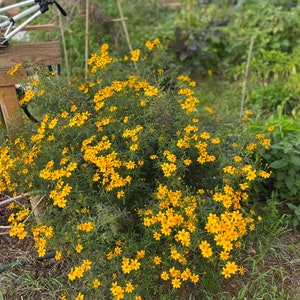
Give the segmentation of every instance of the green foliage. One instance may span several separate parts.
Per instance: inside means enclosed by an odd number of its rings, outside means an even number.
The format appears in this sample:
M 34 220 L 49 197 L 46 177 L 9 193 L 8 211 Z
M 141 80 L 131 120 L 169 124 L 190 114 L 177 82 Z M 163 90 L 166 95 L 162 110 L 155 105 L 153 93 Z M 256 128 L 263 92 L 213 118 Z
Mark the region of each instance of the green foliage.
M 186 17 L 188 20 L 188 15 L 203 10 L 205 13 L 198 23 L 200 26 L 190 26 L 178 25 L 177 33 L 174 40 L 170 45 L 171 49 L 178 54 L 179 59 L 187 61 L 186 66 L 192 67 L 197 70 L 199 68 L 208 69 L 207 63 L 212 69 L 221 73 L 225 70 L 234 76 L 234 68 L 246 62 L 251 38 L 254 37 L 255 41 L 253 51 L 253 56 L 261 66 L 256 69 L 268 76 L 268 72 L 273 72 L 273 69 L 268 66 L 273 60 L 280 61 L 274 57 L 275 54 L 281 58 L 290 59 L 284 53 L 291 54 L 299 44 L 300 25 L 298 15 L 298 6 L 289 9 L 283 6 L 273 4 L 268 1 L 252 1 L 246 2 L 234 9 L 233 8 L 225 10 L 223 6 L 217 6 L 213 4 L 208 5 L 203 8 L 195 6 L 187 12 Z M 274 71 L 280 72 L 280 68 Z M 288 71 L 288 66 L 284 69 Z M 263 64 L 266 64 L 265 69 Z M 263 57 L 266 55 L 270 57 Z
M 262 228 L 274 231 L 268 233 L 270 240 L 285 213 L 295 228 L 299 223 L 299 97 L 299 34 L 298 7 L 289 2 L 271 1 L 184 1 L 180 10 L 172 10 L 160 6 L 155 0 L 146 2 L 138 0 L 123 6 L 134 51 L 130 53 L 120 24 L 109 21 L 120 16 L 115 2 L 94 2 L 90 20 L 90 50 L 94 52 L 90 57 L 87 78 L 83 81 L 84 14 L 72 19 L 65 34 L 75 80 L 67 83 L 64 78 L 39 72 L 39 84 L 30 83 L 35 95 L 22 98 L 39 121 L 37 125 L 24 120 L 25 127 L 11 135 L 3 132 L 0 161 L 0 190 L 12 195 L 26 192 L 39 199 L 37 206 L 42 212 L 33 218 L 29 203 L 10 205 L 10 234 L 21 239 L 28 235 L 32 237 L 38 255 L 43 256 L 47 249 L 56 250 L 56 260 L 66 264 L 57 279 L 62 298 L 115 299 L 183 299 L 213 298 L 228 299 L 233 295 L 218 293 L 229 278 L 244 272 L 242 261 L 246 262 L 255 279 L 242 287 L 236 295 L 238 299 L 248 296 L 266 298 L 284 295 L 284 289 L 278 290 L 274 281 L 256 286 L 271 273 L 271 278 L 284 278 L 280 268 L 257 273 L 257 264 L 262 258 L 253 259 L 249 256 L 247 240 L 258 238 Z M 239 85 L 232 82 L 216 85 L 218 77 L 210 76 L 199 88 L 191 78 L 179 75 L 184 71 L 193 75 L 228 74 L 237 80 L 243 75 L 250 39 L 254 34 L 255 40 L 250 69 L 252 85 L 246 104 L 259 116 L 246 127 L 236 118 L 239 102 Z M 144 36 L 166 40 L 168 49 L 161 45 L 158 39 L 150 40 L 144 45 Z M 243 121 L 254 118 L 250 110 L 246 110 Z
M 44 212 L 38 216 L 40 223 L 31 218 L 29 207 L 12 204 L 9 220 L 11 226 L 10 235 L 22 238 L 31 234 L 38 254 L 41 258 L 49 248 L 56 250 L 56 260 L 64 258 L 70 264 L 64 271 L 68 297 L 84 294 L 88 297 L 123 299 L 124 295 L 129 299 L 134 295 L 152 298 L 159 294 L 160 299 L 183 298 L 186 289 L 203 286 L 207 290 L 215 289 L 218 281 L 244 271 L 235 258 L 247 234 L 260 224 L 261 218 L 252 210 L 255 199 L 253 192 L 254 182 L 264 182 L 270 175 L 259 160 L 269 147 L 269 140 L 248 134 L 247 129 L 235 124 L 222 128 L 212 109 L 199 105 L 198 92 L 195 81 L 184 75 L 177 75 L 173 86 L 166 85 L 169 74 L 162 69 L 158 69 L 156 57 L 165 57 L 163 45 L 156 39 L 146 42 L 142 53 L 139 48 L 123 58 L 111 56 L 108 44 L 102 44 L 100 51 L 90 56 L 88 80 L 67 84 L 54 75 L 40 74 L 40 80 L 31 83 L 34 90 L 20 99 L 20 103 L 29 103 L 41 123 L 35 124 L 26 122 L 26 127 L 10 138 L 3 140 L 0 159 L 1 184 L 0 189 L 8 193 L 28 193 L 38 198 L 38 206 Z M 201 297 L 201 290 L 194 289 L 194 295 Z M 98 288 L 98 279 L 103 284 Z
M 299 201 L 300 191 L 300 147 L 300 124 L 299 120 L 283 114 L 283 105 L 279 105 L 277 109 L 277 115 L 271 115 L 264 124 L 252 123 L 250 126 L 259 130 L 266 129 L 272 130 L 272 143 L 270 151 L 263 156 L 272 171 L 272 180 L 270 184 L 267 188 L 269 192 L 269 197 L 275 198 L 277 202 L 282 203 L 284 208 L 280 208 L 283 214 L 285 210 L 289 215 L 289 219 L 292 225 L 296 227 L 299 225 L 299 209 L 300 205 Z

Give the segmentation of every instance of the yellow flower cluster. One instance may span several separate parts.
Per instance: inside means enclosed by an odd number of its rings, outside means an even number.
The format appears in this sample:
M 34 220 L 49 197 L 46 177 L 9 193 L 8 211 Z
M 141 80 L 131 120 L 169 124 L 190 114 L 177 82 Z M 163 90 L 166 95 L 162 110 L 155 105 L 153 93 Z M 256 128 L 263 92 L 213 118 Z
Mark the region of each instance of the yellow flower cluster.
M 177 93 L 179 94 L 177 95 L 182 95 L 186 97 L 185 100 L 179 99 L 178 102 L 180 103 L 182 110 L 183 110 L 188 114 L 192 113 L 196 111 L 196 104 L 200 102 L 198 98 L 194 96 L 194 92 L 192 89 L 185 87 L 180 87 Z M 190 79 L 189 77 L 181 75 L 177 79 L 179 83 L 181 81 L 186 83 L 191 87 L 195 86 L 195 82 Z
M 104 69 L 114 60 L 109 56 L 108 49 L 109 51 L 109 47 L 108 44 L 103 44 L 100 48 L 100 55 L 93 53 L 89 59 L 88 61 L 88 65 L 91 66 L 91 73 L 95 73 L 100 67 L 100 69 Z
M 92 222 L 85 222 L 87 223 L 82 223 L 77 226 L 77 229 L 81 231 L 89 232 L 94 228 L 95 224 Z
M 37 143 L 41 141 L 45 137 L 46 127 L 48 121 L 50 117 L 48 114 L 46 114 L 43 119 L 40 123 L 40 126 L 37 131 L 37 134 L 36 134 L 31 137 L 31 141 Z
M 43 257 L 46 253 L 47 240 L 45 239 L 49 239 L 53 237 L 53 227 L 51 226 L 42 225 L 32 229 L 33 238 L 35 242 L 35 247 L 38 253 L 39 258 L 40 257 Z
M 131 53 L 131 61 L 136 62 L 139 60 L 141 52 L 139 49 L 135 49 L 137 50 L 133 50 Z
M 41 170 L 39 176 L 43 179 L 51 181 L 57 181 L 55 188 L 50 192 L 49 197 L 53 200 L 53 204 L 63 209 L 66 205 L 67 201 L 66 197 L 71 193 L 72 187 L 71 185 L 63 181 L 63 177 L 68 178 L 72 175 L 72 173 L 77 167 L 77 162 L 71 162 L 66 166 L 64 166 L 56 170 L 53 170 L 54 162 L 50 160 L 46 165 L 44 169 Z M 64 165 L 69 160 L 66 158 L 61 160 L 60 164 Z
M 173 287 L 174 288 L 178 289 L 182 286 L 182 282 L 184 282 L 190 280 L 191 280 L 192 283 L 197 283 L 199 280 L 199 275 L 191 272 L 192 271 L 188 268 L 186 268 L 182 271 L 179 270 L 174 267 L 173 267 L 169 269 L 169 272 L 165 271 L 162 272 L 160 276 L 164 281 L 171 279 L 171 283 Z
M 56 170 L 53 170 L 54 165 L 54 161 L 52 160 L 46 164 L 45 168 L 41 170 L 39 176 L 43 179 L 53 181 L 58 180 L 64 177 L 68 178 L 72 175 L 72 171 L 74 171 L 77 167 L 77 163 L 75 162 L 71 162 L 66 166 L 60 168 Z M 62 159 L 61 164 L 65 164 L 67 160 L 63 160 Z
M 145 45 L 150 51 L 153 50 L 154 47 L 160 44 L 160 40 L 157 38 L 151 41 L 150 40 L 146 41 Z
M 84 272 L 85 272 L 91 269 L 92 262 L 89 260 L 84 260 L 82 264 L 79 266 L 75 266 L 77 267 L 72 268 L 68 275 L 69 280 L 72 281 L 73 281 L 78 278 L 82 278 L 84 276 Z
M 19 69 L 21 67 L 21 63 L 19 63 L 9 69 L 7 72 L 7 74 L 11 76 L 15 74 Z
M 79 91 L 83 91 L 84 95 L 85 94 L 89 92 L 89 88 L 91 88 L 95 86 L 97 84 L 94 82 L 84 81 L 86 82 L 81 83 L 78 88 Z M 102 80 L 98 80 L 97 83 L 98 84 L 100 84 Z
M 212 256 L 213 255 L 213 251 L 210 244 L 205 240 L 203 241 L 199 244 L 199 248 L 201 251 L 203 257 L 208 258 Z
M 102 185 L 106 186 L 106 190 L 110 191 L 116 188 L 120 188 L 125 186 L 131 182 L 131 176 L 122 177 L 117 171 L 122 165 L 122 161 L 118 157 L 117 153 L 113 151 L 106 155 L 100 155 L 102 151 L 109 149 L 111 144 L 107 137 L 102 137 L 101 141 L 97 145 L 93 146 L 90 145 L 95 138 L 91 137 L 83 142 L 81 149 L 83 153 L 83 157 L 86 162 L 91 162 L 97 166 L 97 170 L 94 176 L 93 181 L 100 181 L 100 174 L 102 174 Z
M 131 259 L 123 257 L 122 262 L 122 267 L 121 267 L 124 274 L 128 274 L 132 271 L 135 271 L 139 269 L 141 264 L 138 260 L 139 259 Z
M 125 287 L 123 288 L 122 286 L 118 285 L 118 282 L 114 281 L 116 282 L 113 282 L 111 287 L 110 290 L 115 300 L 120 300 L 125 298 L 125 293 L 131 294 L 134 290 L 135 289 L 131 282 L 127 282 Z M 139 296 L 137 296 L 133 299 L 139 300 L 143 299 Z
M 24 223 L 20 223 L 14 222 L 12 225 L 12 226 L 9 233 L 10 236 L 16 236 L 20 239 L 24 239 L 27 235 L 28 233 L 25 229 L 25 225 Z
M 232 251 L 235 245 L 233 244 L 245 235 L 247 234 L 247 226 L 252 224 L 255 220 L 253 218 L 249 217 L 244 218 L 242 214 L 239 210 L 236 210 L 231 212 L 227 211 L 218 216 L 215 214 L 210 213 L 207 219 L 207 224 L 206 222 L 205 228 L 207 232 L 214 235 L 214 240 L 217 246 L 220 246 L 224 252 L 228 254 Z
M 129 147 L 130 151 L 134 152 L 134 151 L 138 150 L 139 146 L 139 136 L 143 129 L 144 128 L 140 125 L 136 125 L 134 129 L 128 129 L 124 130 L 122 136 L 126 141 L 126 143 Z M 131 139 L 132 143 L 130 145 L 127 141 L 127 139 Z
M 53 200 L 53 204 L 61 208 L 65 208 L 67 201 L 66 197 L 69 195 L 72 189 L 72 186 L 60 179 L 56 184 L 55 188 L 50 192 L 49 197 Z
M 235 262 L 228 262 L 230 261 L 227 262 L 225 267 L 223 267 L 222 274 L 225 278 L 230 278 L 232 275 L 238 273 L 236 272 L 240 270 L 240 267 L 239 269 Z
M 172 163 L 162 163 L 161 166 L 161 168 L 163 172 L 165 177 L 169 177 L 173 175 L 176 170 L 177 169 L 176 164 Z
M 88 111 L 80 113 L 78 111 L 69 121 L 69 122 L 68 126 L 71 127 L 75 126 L 79 127 L 85 124 L 85 123 L 88 119 L 90 117 L 90 113 Z
M 17 183 L 14 183 L 11 178 L 10 173 L 11 170 L 15 170 L 16 166 L 16 162 L 18 161 L 18 158 L 12 158 L 10 154 L 10 148 L 7 146 L 0 148 L 1 152 L 0 153 L 0 192 L 9 191 L 14 191 L 17 187 Z
M 49 197 L 58 208 L 65 208 L 68 200 L 77 193 L 79 198 L 74 205 L 68 207 L 78 218 L 78 223 L 65 223 L 62 232 L 65 242 L 73 247 L 66 250 L 66 254 L 85 255 L 91 250 L 96 256 L 95 263 L 103 263 L 103 254 L 108 261 L 109 270 L 115 272 L 108 286 L 114 299 L 143 299 L 138 295 L 131 294 L 141 286 L 133 283 L 130 277 L 137 278 L 150 266 L 151 271 L 173 288 L 178 289 L 186 284 L 196 284 L 199 280 L 199 263 L 194 268 L 195 257 L 221 261 L 223 277 L 228 278 L 242 270 L 232 259 L 234 249 L 240 247 L 243 237 L 255 227 L 254 212 L 248 215 L 241 205 L 249 196 L 248 190 L 256 179 L 269 177 L 270 173 L 253 165 L 239 156 L 239 149 L 234 149 L 231 165 L 227 156 L 222 175 L 217 178 L 223 185 L 217 190 L 204 190 L 203 182 L 211 178 L 205 172 L 210 170 L 206 163 L 214 162 L 217 158 L 212 152 L 221 141 L 219 137 L 214 137 L 199 122 L 197 110 L 198 99 L 194 88 L 196 83 L 186 76 L 179 76 L 175 105 L 180 118 L 174 119 L 166 131 L 159 131 L 159 123 L 154 117 L 160 113 L 160 107 L 169 111 L 169 104 L 164 107 L 165 94 L 156 86 L 136 76 L 129 76 L 124 79 L 114 80 L 101 74 L 101 80 L 95 78 L 95 82 L 83 82 L 78 89 L 92 98 L 91 106 L 80 103 L 81 113 L 73 99 L 68 102 L 70 109 L 62 111 L 54 116 L 46 115 L 31 138 L 31 148 L 21 139 L 15 140 L 15 146 L 23 154 L 21 158 L 11 159 L 9 146 L 1 148 L 0 161 L 0 191 L 15 190 L 16 186 L 10 178 L 9 171 L 16 170 L 16 175 L 27 175 L 35 167 L 40 166 L 34 187 L 43 189 L 47 186 Z M 100 220 L 96 222 L 97 212 L 92 209 L 98 200 L 93 197 L 97 193 L 106 197 L 104 205 L 115 199 L 122 199 L 129 211 L 142 202 L 144 206 L 137 210 L 149 240 L 142 241 L 144 249 L 132 254 L 138 243 L 135 235 L 126 246 L 119 240 L 113 248 L 102 248 L 98 257 L 100 236 L 94 241 Z M 105 44 L 100 47 L 100 54 L 93 54 L 88 62 L 91 69 L 90 77 L 97 77 L 96 71 L 105 69 L 117 60 L 109 56 L 109 46 Z M 52 226 L 40 225 L 32 229 L 35 246 L 40 257 L 45 255 L 48 241 L 54 235 Z M 10 235 L 24 238 L 27 233 L 23 222 L 30 210 L 23 210 L 10 216 L 11 228 Z M 253 151 L 269 149 L 270 141 L 264 133 L 258 135 L 242 149 L 249 158 Z M 83 277 L 93 264 L 90 260 L 85 260 L 81 264 L 69 269 L 68 278 L 71 282 Z M 75 137 L 70 146 L 58 151 L 63 142 L 53 135 L 58 132 L 64 138 L 64 129 L 69 136 Z M 100 287 L 100 281 L 93 274 L 81 284 L 87 284 L 89 290 Z M 131 52 L 131 61 L 137 62 L 142 55 L 139 49 Z M 153 50 L 160 42 L 156 39 L 145 43 L 148 50 Z M 29 91 L 22 101 L 27 102 L 34 96 L 34 91 Z M 63 252 L 56 250 L 55 260 L 61 259 Z M 143 196 L 136 200 L 134 191 L 141 191 Z M 48 160 L 37 157 L 50 151 Z M 85 296 L 80 292 L 75 299 L 82 300 Z M 202 172 L 193 178 L 196 167 Z M 213 109 L 206 107 L 207 113 L 214 114 Z M 26 167 L 15 169 L 18 162 Z M 75 127 L 87 126 L 79 132 Z M 53 152 L 51 147 L 57 143 L 57 147 Z M 91 186 L 97 190 L 88 191 Z M 104 268 L 96 266 L 95 271 Z M 205 205 L 213 200 L 213 205 Z M 114 269 L 119 262 L 119 270 Z M 145 168 L 138 169 L 145 164 Z M 62 250 L 65 245 L 60 244 Z
M 168 237 L 170 242 L 173 238 L 174 243 L 169 243 L 170 251 L 169 257 L 184 266 L 187 262 L 187 258 L 184 256 L 189 253 L 189 248 L 191 245 L 192 234 L 195 232 L 197 223 L 197 217 L 195 211 L 198 206 L 196 197 L 192 196 L 184 196 L 183 192 L 179 190 L 174 191 L 165 186 L 160 184 L 157 189 L 156 197 L 159 201 L 159 211 L 156 213 L 149 209 L 144 212 L 143 223 L 145 227 L 153 227 L 153 238 L 158 241 L 164 236 Z M 173 273 L 171 268 L 168 274 L 165 270 L 162 274 L 162 279 L 167 280 L 172 277 L 171 282 L 174 288 L 179 288 L 181 285 L 181 280 L 185 281 L 189 279 L 196 283 L 199 279 L 197 274 L 188 273 L 188 270 L 182 272 L 179 270 Z M 175 245 L 175 243 L 184 250 L 183 252 L 179 251 Z M 166 152 L 165 155 L 173 155 L 169 152 Z
M 11 227 L 9 233 L 10 236 L 15 236 L 19 238 L 20 240 L 24 239 L 27 235 L 28 233 L 25 229 L 25 224 L 21 222 L 28 216 L 30 212 L 29 208 L 25 208 L 25 209 L 20 210 L 17 212 L 10 214 L 8 221 L 11 225 Z M 19 208 L 13 203 L 10 204 L 11 209 L 16 208 L 14 207 Z
M 208 132 L 198 132 L 199 130 L 197 126 L 195 125 L 189 125 L 184 128 L 184 136 L 182 137 L 179 136 L 176 146 L 177 145 L 178 148 L 184 148 L 189 149 L 193 145 L 198 150 L 198 154 L 197 161 L 198 163 L 202 164 L 210 162 L 214 162 L 217 158 L 213 155 L 210 155 L 208 151 L 209 144 L 208 143 L 210 139 L 211 144 L 218 144 L 221 142 L 219 138 L 212 138 Z
M 33 99 L 35 95 L 35 91 L 31 89 L 26 89 L 25 92 L 24 96 L 22 96 L 19 102 L 20 102 L 20 105 L 23 105 L 29 102 Z

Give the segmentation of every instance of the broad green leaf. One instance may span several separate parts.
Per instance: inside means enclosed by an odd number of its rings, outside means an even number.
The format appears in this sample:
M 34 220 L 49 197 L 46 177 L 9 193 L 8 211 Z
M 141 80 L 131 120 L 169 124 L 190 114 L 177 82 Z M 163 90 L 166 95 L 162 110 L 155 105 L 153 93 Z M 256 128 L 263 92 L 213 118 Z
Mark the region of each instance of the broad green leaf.
M 285 159 L 281 159 L 283 160 L 277 160 L 271 163 L 270 166 L 271 168 L 275 169 L 279 169 L 284 167 L 288 165 L 288 161 Z
M 289 176 L 285 178 L 285 182 L 289 190 L 291 191 L 295 183 L 295 179 L 292 177 Z
M 300 166 L 300 156 L 298 156 L 292 155 L 290 158 L 291 163 L 295 165 Z

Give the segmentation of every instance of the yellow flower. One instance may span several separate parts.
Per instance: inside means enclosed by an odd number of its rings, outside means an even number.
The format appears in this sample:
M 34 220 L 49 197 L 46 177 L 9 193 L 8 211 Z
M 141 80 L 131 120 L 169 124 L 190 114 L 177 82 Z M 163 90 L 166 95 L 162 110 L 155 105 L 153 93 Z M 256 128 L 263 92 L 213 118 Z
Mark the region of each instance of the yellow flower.
M 139 259 L 144 258 L 145 254 L 145 250 L 141 250 L 137 252 L 136 258 Z
M 257 146 L 257 144 L 253 143 L 248 145 L 247 144 L 246 149 L 249 151 L 253 151 Z
M 35 94 L 34 90 L 27 89 L 26 91 L 25 89 L 25 93 L 20 100 L 20 104 L 22 105 L 31 101 L 35 95 Z
M 138 61 L 140 56 L 141 51 L 138 49 L 134 50 L 133 50 L 131 54 L 131 60 L 134 62 Z
M 86 271 L 90 270 L 91 268 L 91 264 L 93 263 L 89 260 L 84 260 L 81 266 L 82 266 L 82 268 Z
M 190 277 L 192 274 L 189 268 L 186 268 L 181 274 L 181 278 L 183 281 L 187 281 Z
M 225 278 L 229 278 L 238 271 L 238 268 L 235 262 L 227 262 L 225 266 L 222 270 L 222 274 Z
M 115 298 L 116 299 L 124 299 L 124 289 L 120 286 L 116 283 L 118 282 L 114 282 L 113 281 L 112 286 L 110 289 L 112 293 L 112 294 Z
M 77 229 L 82 231 L 89 232 L 94 228 L 94 223 L 90 222 L 85 222 L 87 223 L 83 223 L 77 226 Z
M 159 265 L 161 262 L 161 258 L 159 256 L 155 256 L 153 259 L 155 265 Z
M 229 258 L 229 253 L 225 251 L 222 251 L 220 254 L 220 260 L 228 260 Z
M 234 161 L 237 162 L 241 162 L 242 161 L 242 157 L 238 156 L 234 156 Z
M 77 244 L 75 249 L 77 253 L 81 253 L 81 252 L 83 248 L 83 246 L 79 243 Z
M 205 107 L 205 110 L 211 114 L 214 114 L 214 110 L 213 109 L 209 107 Z
M 172 279 L 172 284 L 173 288 L 177 288 L 176 289 L 180 288 L 180 287 L 182 283 L 179 278 L 176 278 Z
M 64 295 L 62 295 L 60 300 L 67 300 L 65 293 Z
M 81 293 L 79 293 L 75 299 L 76 300 L 83 300 L 84 299 L 84 295 Z
M 175 164 L 173 163 L 163 163 L 161 166 L 163 172 L 165 177 L 169 177 L 175 172 L 177 168 Z
M 149 85 L 146 89 L 145 87 L 145 95 L 151 97 L 149 96 L 154 96 L 158 95 L 158 88 L 152 87 L 154 86 Z
M 175 238 L 180 241 L 183 246 L 187 246 L 187 248 L 190 244 L 190 233 L 184 229 L 182 229 L 182 230 L 178 232 Z
M 132 270 L 138 270 L 140 267 L 140 261 L 139 263 L 137 259 L 131 259 L 130 266 Z
M 190 159 L 185 159 L 183 162 L 186 166 L 190 166 L 192 164 L 192 160 Z
M 254 180 L 257 176 L 256 175 L 256 170 L 249 170 L 247 174 L 246 179 L 250 181 Z
M 121 247 L 117 246 L 116 246 L 114 250 L 114 252 L 116 255 L 120 255 L 122 252 L 123 251 Z
M 199 280 L 199 275 L 198 274 L 194 274 L 194 273 L 190 275 L 190 279 L 193 283 L 197 283 Z
M 162 271 L 160 278 L 161 276 L 161 279 L 165 280 L 165 281 L 169 279 L 169 275 L 165 270 L 163 273 Z
M 249 189 L 249 187 L 248 183 L 243 183 L 239 184 L 239 185 L 241 189 L 242 190 L 246 190 L 248 187 Z
M 127 282 L 129 283 L 126 283 L 125 292 L 128 293 L 132 293 L 134 289 L 134 288 L 131 282 Z
M 137 143 L 133 144 L 130 146 L 130 150 L 134 152 L 134 151 L 138 150 L 139 144 L 135 144 Z
M 202 255 L 203 257 L 207 258 L 211 257 L 213 253 L 212 250 L 211 246 L 210 245 L 207 241 L 202 241 L 199 245 L 200 251 L 201 249 Z
M 60 251 L 56 251 L 55 254 L 55 260 L 60 260 L 62 257 L 62 252 Z
M 13 75 L 16 73 L 21 66 L 21 63 L 19 63 L 17 64 L 11 68 L 11 69 L 7 71 L 7 74 L 12 76 Z
M 98 279 L 94 279 L 92 283 L 93 288 L 95 288 L 95 289 L 99 287 L 101 284 L 99 280 Z

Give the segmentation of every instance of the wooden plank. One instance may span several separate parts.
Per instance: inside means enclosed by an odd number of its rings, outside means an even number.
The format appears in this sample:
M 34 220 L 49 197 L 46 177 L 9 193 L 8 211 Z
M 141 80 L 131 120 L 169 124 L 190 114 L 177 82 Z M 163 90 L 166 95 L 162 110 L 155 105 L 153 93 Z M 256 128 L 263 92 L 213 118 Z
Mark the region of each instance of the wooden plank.
M 21 30 L 24 31 L 29 31 L 46 30 L 52 30 L 61 28 L 57 25 L 53 24 L 45 24 L 43 25 L 37 25 L 27 26 Z
M 0 89 L 0 106 L 2 115 L 4 119 L 4 121 L 6 128 L 14 130 L 20 127 L 22 120 L 21 110 L 19 104 L 18 99 L 14 85 L 10 86 L 2 87 Z
M 60 47 L 59 42 L 47 42 L 45 43 L 25 44 L 13 45 L 9 45 L 6 47 L 0 49 L 0 71 L 6 71 L 20 62 L 24 68 L 29 67 L 34 65 L 39 66 L 55 65 L 63 63 L 62 62 Z
M 46 24 L 42 25 L 35 25 L 27 26 L 20 31 L 31 31 L 46 30 L 50 30 L 59 29 L 59 26 L 54 24 Z M 1 28 L 0 31 L 6 32 L 6 28 Z M 13 26 L 12 29 L 15 29 L 15 26 Z
M 21 83 L 27 78 L 27 74 L 24 68 L 20 68 L 12 75 L 10 75 L 6 72 L 8 71 L 0 71 L 0 88 L 2 87 L 15 85 L 16 84 Z

